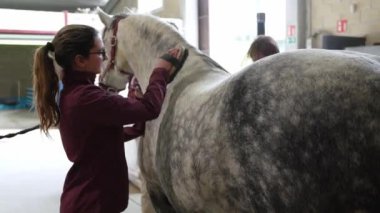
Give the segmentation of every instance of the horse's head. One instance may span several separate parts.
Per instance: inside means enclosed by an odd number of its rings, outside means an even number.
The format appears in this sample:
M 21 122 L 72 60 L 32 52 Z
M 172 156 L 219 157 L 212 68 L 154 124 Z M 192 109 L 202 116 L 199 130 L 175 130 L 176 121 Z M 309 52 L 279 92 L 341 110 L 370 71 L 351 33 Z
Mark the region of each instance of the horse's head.
M 100 9 L 98 9 L 98 14 L 101 20 L 105 26 L 103 34 L 103 40 L 107 57 L 104 62 L 104 68 L 100 74 L 99 82 L 106 87 L 117 91 L 124 90 L 127 83 L 131 78 L 133 76 L 133 72 L 130 68 L 126 59 L 117 47 L 118 45 L 117 35 L 118 29 L 118 22 L 127 16 L 116 16 L 112 17 L 110 16 Z
M 104 62 L 105 68 L 101 74 L 100 79 L 100 83 L 106 86 L 119 90 L 124 89 L 127 82 L 132 75 L 137 78 L 143 92 L 144 92 L 149 82 L 149 78 L 153 70 L 158 57 L 166 53 L 169 49 L 179 45 L 183 46 L 189 49 L 189 45 L 178 31 L 172 25 L 157 17 L 145 14 L 137 14 L 131 13 L 119 15 L 112 17 L 100 10 L 99 9 L 98 14 L 105 27 L 103 34 L 103 40 L 108 58 Z

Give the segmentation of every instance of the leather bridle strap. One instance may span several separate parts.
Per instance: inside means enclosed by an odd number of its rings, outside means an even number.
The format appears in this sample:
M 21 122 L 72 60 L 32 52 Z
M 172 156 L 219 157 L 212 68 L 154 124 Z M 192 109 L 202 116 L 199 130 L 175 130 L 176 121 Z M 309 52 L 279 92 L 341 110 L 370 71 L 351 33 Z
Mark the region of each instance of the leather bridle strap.
M 115 66 L 115 61 L 117 46 L 117 38 L 118 24 L 121 19 L 123 19 L 123 17 L 116 17 L 113 24 L 113 33 L 111 41 L 111 47 L 110 60 L 109 62 L 106 70 L 109 70 L 114 68 Z
M 113 69 L 116 71 L 116 60 L 117 42 L 117 37 L 118 27 L 119 21 L 125 18 L 126 17 L 120 16 L 115 16 L 115 17 L 111 25 L 112 29 L 111 48 L 110 55 L 110 59 L 106 67 L 106 71 Z M 99 85 L 108 91 L 113 93 L 117 93 L 119 91 L 116 89 L 111 87 L 104 84 L 100 81 Z M 119 71 L 125 74 L 132 75 L 134 75 L 125 71 L 125 70 L 120 69 L 117 71 Z

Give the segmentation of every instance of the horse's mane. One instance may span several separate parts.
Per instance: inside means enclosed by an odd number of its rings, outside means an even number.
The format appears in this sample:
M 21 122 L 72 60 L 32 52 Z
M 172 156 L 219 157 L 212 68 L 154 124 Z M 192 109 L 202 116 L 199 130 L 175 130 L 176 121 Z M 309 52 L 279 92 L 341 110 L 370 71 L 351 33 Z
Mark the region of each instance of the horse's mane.
M 159 18 L 152 15 L 147 14 L 127 13 L 121 13 L 113 16 L 112 20 L 111 25 L 106 27 L 104 30 L 106 31 L 114 28 L 117 22 L 116 20 L 127 18 L 129 19 L 133 19 L 133 23 L 139 31 L 139 35 L 143 38 L 149 38 L 148 40 L 154 43 L 165 43 L 161 45 L 160 44 L 161 48 L 165 44 L 177 43 L 179 42 L 187 46 L 188 44 L 173 24 L 164 21 Z M 168 45 L 171 46 L 173 45 Z
M 156 47 L 156 51 L 165 50 L 165 51 L 169 48 L 174 46 L 179 43 L 189 49 L 195 48 L 187 42 L 178 30 L 178 28 L 171 23 L 164 21 L 158 17 L 151 15 L 147 14 L 127 13 L 121 13 L 112 17 L 112 21 L 110 25 L 104 28 L 104 32 L 114 28 L 117 23 L 116 19 L 117 20 L 128 18 L 133 20 L 132 24 L 136 26 L 135 29 L 139 29 L 138 35 L 140 35 L 142 39 L 146 38 L 146 40 L 152 42 L 151 46 Z M 194 53 L 202 58 L 205 63 L 222 70 L 226 71 L 223 67 L 203 53 L 199 51 L 194 51 Z M 154 45 L 158 43 L 160 45 Z

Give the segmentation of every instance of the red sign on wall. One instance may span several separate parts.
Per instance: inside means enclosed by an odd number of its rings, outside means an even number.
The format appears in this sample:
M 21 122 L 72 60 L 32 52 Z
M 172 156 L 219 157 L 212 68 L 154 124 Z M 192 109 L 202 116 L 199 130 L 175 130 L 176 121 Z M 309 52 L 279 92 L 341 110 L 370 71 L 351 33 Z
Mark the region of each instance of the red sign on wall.
M 288 25 L 287 35 L 290 37 L 291 36 L 295 36 L 296 32 L 296 26 L 294 25 Z
M 337 32 L 342 33 L 347 31 L 347 19 L 340 19 L 342 20 L 338 20 L 337 25 Z

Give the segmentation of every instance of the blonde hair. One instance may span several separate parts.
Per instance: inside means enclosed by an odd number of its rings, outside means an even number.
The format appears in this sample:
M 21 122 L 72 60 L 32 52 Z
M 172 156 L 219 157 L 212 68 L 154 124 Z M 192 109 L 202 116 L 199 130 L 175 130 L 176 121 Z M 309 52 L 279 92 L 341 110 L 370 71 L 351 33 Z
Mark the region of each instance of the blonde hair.
M 57 63 L 63 70 L 65 72 L 71 71 L 74 59 L 76 55 L 88 56 L 90 50 L 94 44 L 94 39 L 99 33 L 92 27 L 85 25 L 67 25 L 58 31 L 52 42 L 38 48 L 34 53 L 33 74 L 34 104 L 40 120 L 40 128 L 46 135 L 48 132 L 48 128 L 59 125 L 60 115 L 59 107 L 56 100 L 59 90 L 59 77 L 55 70 L 54 63 Z

